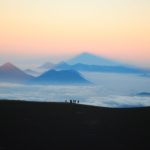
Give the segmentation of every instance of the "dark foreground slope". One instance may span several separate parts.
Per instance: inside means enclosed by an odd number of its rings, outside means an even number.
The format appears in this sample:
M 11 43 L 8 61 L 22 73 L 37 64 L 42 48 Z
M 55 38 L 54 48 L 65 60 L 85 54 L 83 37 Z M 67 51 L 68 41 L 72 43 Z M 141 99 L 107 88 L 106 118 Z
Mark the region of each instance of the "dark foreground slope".
M 103 150 L 112 149 L 127 150 L 131 149 L 134 150 L 138 148 L 142 150 L 148 149 L 150 146 L 150 108 L 117 109 L 105 108 L 88 106 L 75 104 L 55 103 L 43 103 L 11 101 L 0 101 L 0 150 L 3 149 L 10 150 L 14 149 L 19 150 L 30 150 L 61 149 L 80 150 L 89 149 L 93 150 L 98 149 Z

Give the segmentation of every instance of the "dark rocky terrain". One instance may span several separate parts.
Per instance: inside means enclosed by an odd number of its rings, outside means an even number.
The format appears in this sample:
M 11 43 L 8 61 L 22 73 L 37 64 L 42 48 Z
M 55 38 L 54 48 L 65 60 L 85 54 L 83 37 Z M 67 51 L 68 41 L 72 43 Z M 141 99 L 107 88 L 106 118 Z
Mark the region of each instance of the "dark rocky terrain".
M 126 108 L 122 109 L 98 107 L 82 105 L 78 104 L 62 103 L 53 103 L 16 101 L 0 100 L 0 150 L 40 150 L 61 149 L 80 150 L 89 149 L 93 150 L 97 149 L 102 150 L 118 149 L 119 150 L 127 150 L 131 149 L 134 150 L 139 149 L 144 150 L 150 148 L 150 107 L 140 108 Z

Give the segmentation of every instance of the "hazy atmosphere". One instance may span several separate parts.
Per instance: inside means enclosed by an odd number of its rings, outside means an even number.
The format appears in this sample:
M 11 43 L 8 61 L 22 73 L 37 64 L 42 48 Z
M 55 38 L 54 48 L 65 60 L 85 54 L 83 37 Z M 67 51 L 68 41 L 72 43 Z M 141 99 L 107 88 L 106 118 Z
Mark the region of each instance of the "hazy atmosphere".
M 0 0 L 0 18 L 1 22 L 0 27 L 0 62 L 1 64 L 5 62 L 10 61 L 20 65 L 30 64 L 51 60 L 55 62 L 61 61 L 74 55 L 85 51 L 94 53 L 95 54 L 127 63 L 137 65 L 137 66 L 149 68 L 150 64 L 150 8 L 149 10 L 150 0 L 81 0 L 31 0 Z
M 67 99 L 78 99 L 83 103 L 95 105 L 112 107 L 145 106 L 150 105 L 149 97 L 150 87 L 150 10 L 149 8 L 150 4 L 150 0 L 72 0 L 1 0 L 0 3 L 0 71 L 0 98 L 9 99 L 18 99 L 48 101 L 64 101 Z M 86 84 L 91 83 L 93 84 L 79 86 L 78 83 Z M 64 86 L 63 84 L 70 84 Z

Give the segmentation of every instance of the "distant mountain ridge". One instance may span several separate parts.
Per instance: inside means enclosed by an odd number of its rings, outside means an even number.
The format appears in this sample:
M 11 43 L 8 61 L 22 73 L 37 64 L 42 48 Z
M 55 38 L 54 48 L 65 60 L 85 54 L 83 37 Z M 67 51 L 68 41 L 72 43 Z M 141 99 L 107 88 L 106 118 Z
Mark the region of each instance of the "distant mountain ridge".
M 104 57 L 99 56 L 89 53 L 86 52 L 82 53 L 74 57 L 67 61 L 65 62 L 71 65 L 77 64 L 79 63 L 91 65 L 95 65 L 110 66 L 121 66 L 122 64 L 116 61 L 104 58 Z
M 29 75 L 36 76 L 39 74 L 39 73 L 35 71 L 30 69 L 27 69 L 23 71 L 25 72 L 25 73 Z
M 62 63 L 55 66 L 56 71 L 57 70 L 71 70 L 69 69 L 80 71 L 95 72 L 107 72 L 122 73 L 143 73 L 147 71 L 137 68 L 122 66 L 109 66 L 95 65 L 91 65 L 79 63 L 78 64 L 70 65 L 66 63 Z
M 83 78 L 85 77 L 82 77 L 82 75 L 76 71 L 72 70 L 65 70 L 57 71 L 53 69 L 54 70 L 51 70 L 47 71 L 38 77 L 35 78 L 30 81 L 30 83 L 35 84 L 86 84 L 91 83 L 87 80 Z
M 50 62 L 47 62 L 42 65 L 37 68 L 40 69 L 49 69 L 47 70 L 54 68 L 55 64 L 54 64 Z
M 92 72 L 105 72 L 112 73 L 110 72 L 119 73 L 139 73 L 143 75 L 149 75 L 150 71 L 148 71 L 134 67 L 130 66 L 125 66 L 122 64 L 113 62 L 110 60 L 88 53 L 83 53 L 66 62 L 62 62 L 56 65 L 52 63 L 46 63 L 43 65 L 39 67 L 43 68 L 36 71 L 29 69 L 23 71 L 14 65 L 10 63 L 6 63 L 1 66 L 0 67 L 0 82 L 19 82 L 19 83 L 31 81 L 30 83 L 55 84 L 80 84 L 91 83 L 83 77 L 79 72 L 79 71 Z M 93 63 L 97 63 L 101 63 L 100 65 L 92 64 Z M 37 76 L 35 77 L 31 76 L 33 75 Z M 68 61 L 69 62 L 71 63 L 69 65 Z M 90 60 L 89 61 L 89 62 L 86 61 Z M 74 62 L 75 64 L 72 63 Z
M 82 53 L 65 62 L 63 61 L 57 64 L 50 65 L 53 63 L 44 63 L 46 64 L 42 67 L 45 71 L 50 69 L 63 70 L 74 70 L 78 71 L 95 72 L 104 72 L 125 73 L 143 73 L 141 74 L 149 73 L 150 71 L 135 67 L 131 65 L 131 66 L 126 64 L 120 63 L 114 60 L 109 59 L 99 56 L 89 53 L 85 52 L 83 53 Z
M 15 66 L 12 64 L 8 62 L 9 63 L 6 63 L 1 66 L 0 67 L 0 82 L 25 82 L 25 81 L 33 79 L 33 76 L 27 74 L 20 69 Z
M 45 72 L 41 75 L 37 77 L 34 77 L 26 73 L 20 69 L 18 68 L 14 65 L 10 63 L 5 63 L 4 65 L 0 66 L 0 82 L 8 82 L 19 83 L 23 83 L 46 84 L 86 84 L 90 83 L 88 80 L 84 79 L 84 77 L 78 72 L 74 70 L 65 70 L 57 71 L 53 69 L 52 71 L 51 69 Z M 33 70 L 27 69 L 26 71 L 30 72 L 31 73 L 35 73 L 31 71 Z

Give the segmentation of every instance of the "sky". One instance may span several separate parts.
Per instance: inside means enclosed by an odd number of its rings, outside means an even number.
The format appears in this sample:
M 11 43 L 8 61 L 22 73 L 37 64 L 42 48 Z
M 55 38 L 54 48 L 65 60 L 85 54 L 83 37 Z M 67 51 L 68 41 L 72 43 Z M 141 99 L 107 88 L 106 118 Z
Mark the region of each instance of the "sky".
M 124 62 L 136 65 L 141 67 L 150 68 L 150 0 L 0 0 L 0 63 L 4 63 L 6 61 L 10 61 L 20 63 L 32 63 L 46 61 L 55 61 L 53 62 L 61 61 L 81 52 L 90 52 L 102 56 Z

